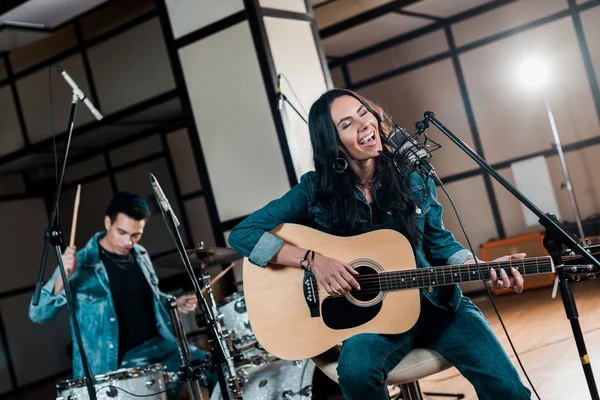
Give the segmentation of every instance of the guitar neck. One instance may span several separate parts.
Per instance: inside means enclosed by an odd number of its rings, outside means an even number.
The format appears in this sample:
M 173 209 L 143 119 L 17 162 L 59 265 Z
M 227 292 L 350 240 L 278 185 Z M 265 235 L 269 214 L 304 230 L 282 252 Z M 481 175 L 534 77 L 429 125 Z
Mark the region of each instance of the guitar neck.
M 513 274 L 511 268 L 515 268 L 522 276 L 554 272 L 554 267 L 550 256 L 533 258 L 515 259 L 506 261 L 482 262 L 479 263 L 479 269 L 476 264 L 464 265 L 453 265 L 429 268 L 422 268 L 382 272 L 378 273 L 381 291 L 390 291 L 448 285 L 458 283 L 486 280 L 490 280 L 490 268 L 496 269 L 497 274 L 499 268 L 503 269 L 509 277 Z

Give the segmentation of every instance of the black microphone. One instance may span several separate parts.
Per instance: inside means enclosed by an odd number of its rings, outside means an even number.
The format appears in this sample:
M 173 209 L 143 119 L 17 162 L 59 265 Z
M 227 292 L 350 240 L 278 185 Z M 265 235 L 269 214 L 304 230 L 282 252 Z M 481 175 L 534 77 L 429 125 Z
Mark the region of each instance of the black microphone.
M 431 152 L 421 142 L 402 127 L 395 125 L 388 135 L 388 141 L 390 146 L 396 150 L 397 158 L 397 162 L 407 165 L 410 170 L 432 177 L 437 182 L 439 179 L 430 163 L 431 157 Z M 423 132 L 418 133 L 422 134 Z
M 277 74 L 277 85 L 276 92 L 278 99 L 278 104 L 277 108 L 281 111 L 283 107 L 283 96 L 281 90 L 281 74 Z
M 102 120 L 103 118 L 102 114 L 96 109 L 89 99 L 85 96 L 83 92 L 77 85 L 74 81 L 58 64 L 54 64 L 56 69 L 69 85 L 72 89 L 75 95 L 83 102 L 98 121 Z
M 151 185 L 160 208 L 163 213 L 169 213 L 172 215 L 175 225 L 179 226 L 180 224 L 173 211 L 167 198 L 154 175 L 150 173 L 149 174 Z

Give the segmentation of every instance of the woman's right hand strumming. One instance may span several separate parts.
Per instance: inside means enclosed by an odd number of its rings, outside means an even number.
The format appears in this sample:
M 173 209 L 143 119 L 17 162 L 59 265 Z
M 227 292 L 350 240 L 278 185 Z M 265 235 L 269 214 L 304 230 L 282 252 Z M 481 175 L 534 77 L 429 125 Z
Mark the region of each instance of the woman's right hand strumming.
M 316 253 L 313 261 L 313 272 L 318 281 L 330 295 L 342 295 L 345 293 L 349 292 L 354 288 L 360 291 L 360 286 L 354 277 L 360 274 L 350 265 L 332 258 Z

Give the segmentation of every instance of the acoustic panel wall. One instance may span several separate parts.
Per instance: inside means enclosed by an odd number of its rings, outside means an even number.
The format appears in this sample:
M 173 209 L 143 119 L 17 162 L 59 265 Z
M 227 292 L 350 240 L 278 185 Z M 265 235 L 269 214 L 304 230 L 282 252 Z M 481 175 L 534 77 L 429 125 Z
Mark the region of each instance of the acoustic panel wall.
M 126 145 L 111 150 L 109 154 L 112 167 L 117 167 L 148 155 L 155 154 L 162 151 L 163 149 L 160 137 L 158 134 L 154 134 Z
M 422 120 L 424 111 L 433 111 L 443 123 L 470 146 L 474 146 L 452 62 L 448 59 L 427 66 L 386 80 L 360 89 L 359 92 L 367 98 L 375 101 L 384 107 L 392 117 L 394 122 L 404 127 L 410 132 L 415 132 L 415 121 Z M 473 169 L 477 165 L 440 132 L 433 126 L 428 129 L 429 136 L 444 147 L 434 153 L 432 162 L 436 169 L 439 176 L 443 177 Z
M 44 68 L 22 78 L 17 81 L 17 86 L 28 132 L 30 141 L 34 143 L 52 136 L 50 112 L 48 69 Z M 54 123 L 57 134 L 66 131 L 69 112 L 73 95 L 70 87 L 55 70 L 50 70 L 53 97 Z M 78 85 L 84 93 L 90 93 L 89 87 L 84 70 L 81 54 L 76 55 L 57 61 Z M 83 104 L 79 103 L 75 119 L 75 126 L 79 127 L 85 123 L 94 120 L 93 116 Z
M 108 204 L 113 195 L 111 185 L 108 177 L 98 179 L 82 185 L 81 191 L 75 240 L 75 246 L 79 249 L 83 248 L 94 233 L 105 230 L 104 223 L 104 218 Z M 63 231 L 64 241 L 68 243 L 71 236 L 71 229 L 73 214 L 74 202 L 76 194 L 76 186 L 62 192 L 61 194 L 59 216 L 60 214 L 60 221 Z
M 0 251 L 3 255 L 3 262 L 0 266 L 0 273 L 2 277 L 0 281 L 0 291 L 6 291 L 31 286 L 35 284 L 41 260 L 44 236 L 44 232 L 47 227 L 48 219 L 44 202 L 40 197 L 20 200 L 0 202 L 0 219 L 3 223 L 4 228 L 0 230 Z M 50 255 L 48 263 L 54 262 L 55 258 Z
M 71 347 L 71 338 L 68 313 L 66 305 L 55 319 L 42 325 L 35 324 L 28 318 L 28 309 L 33 293 L 31 292 L 0 300 L 0 309 L 4 322 L 9 346 L 16 374 L 18 386 L 22 386 L 56 374 L 61 371 L 65 371 L 71 369 L 71 362 L 68 355 Z
M 177 131 L 169 133 L 167 137 L 167 141 L 173 162 L 177 179 L 181 193 L 185 194 L 201 190 L 201 184 L 196 166 L 188 132 L 186 128 Z
M 161 28 L 157 17 L 89 49 L 89 57 L 101 108 L 106 115 L 174 89 L 175 85 Z
M 198 130 L 220 220 L 225 221 L 249 214 L 270 200 L 283 194 L 289 187 L 279 142 L 276 132 L 248 23 L 242 22 L 180 49 L 179 53 L 196 125 Z
M 130 191 L 136 193 L 148 201 L 150 204 L 154 204 L 155 198 L 149 180 L 149 173 L 152 173 L 156 178 L 170 203 L 176 216 L 181 216 L 180 210 L 175 197 L 171 178 L 165 158 L 161 158 L 135 167 L 119 173 L 115 175 L 117 181 L 118 189 Z M 151 255 L 177 248 L 176 247 L 166 227 L 163 217 L 159 210 L 154 210 L 145 227 L 143 236 L 140 242 L 147 250 Z M 185 244 L 187 240 L 183 226 L 180 226 L 180 233 Z M 155 208 L 151 205 L 151 209 Z
M 289 100 L 303 115 L 307 119 L 307 114 L 312 104 L 327 88 L 326 84 L 310 22 L 268 17 L 264 18 L 269 43 L 277 72 L 284 75 L 281 81 L 281 91 Z M 298 178 L 303 174 L 314 169 L 312 155 L 312 149 L 307 124 L 297 115 L 289 104 L 284 104 L 285 110 L 283 114 L 288 142 L 295 170 Z
M 582 24 L 583 24 L 584 33 L 594 68 L 595 73 L 597 80 L 600 76 L 600 43 L 594 39 L 600 36 L 600 26 L 596 23 L 600 18 L 600 7 L 596 6 L 585 11 L 581 15 Z
M 192 243 L 193 247 L 198 247 L 199 243 L 203 243 L 205 247 L 212 247 L 216 245 L 216 243 L 211 226 L 205 198 L 203 197 L 198 197 L 185 201 L 184 205 L 186 209 L 190 225 L 192 236 Z
M 209 0 L 165 0 L 171 25 L 173 30 L 173 34 L 176 39 L 239 12 L 244 10 L 243 0 L 221 0 L 217 2 Z
M 342 67 L 336 67 L 332 69 L 331 68 L 330 72 L 332 79 L 332 80 L 334 87 L 339 88 L 343 88 L 346 86 L 343 75 Z
M 372 77 L 401 67 L 437 54 L 448 51 L 448 44 L 445 36 L 443 30 L 438 30 L 431 33 L 420 36 L 414 39 L 358 59 L 349 63 L 349 69 L 351 80 L 355 83 Z
M 10 379 L 10 373 L 8 367 L 7 355 L 4 350 L 4 347 L 0 347 L 0 393 L 6 393 L 12 389 L 12 385 Z M 3 339 L 2 335 L 0 335 L 0 339 Z
M 17 115 L 16 108 L 14 103 L 10 86 L 6 85 L 0 88 L 0 117 L 0 156 L 5 155 L 23 148 L 24 146 L 24 141 Z
M 25 181 L 24 183 L 23 175 L 19 173 L 15 173 L 13 174 L 4 174 L 0 175 L 0 195 L 8 194 L 18 194 L 26 192 Z
M 33 42 L 27 46 L 16 49 L 8 54 L 11 62 L 13 73 L 17 73 L 53 56 L 63 51 L 76 46 L 76 36 L 73 24 L 68 24 L 51 35 L 42 39 Z M 46 73 L 48 72 L 44 69 Z
M 481 244 L 491 239 L 498 237 L 494 222 L 492 213 L 488 205 L 489 203 L 482 176 L 473 177 L 445 185 L 454 202 L 476 255 L 480 256 L 479 249 Z M 468 248 L 467 242 L 458 222 L 458 220 L 450 203 L 443 191 L 438 188 L 438 200 L 443 207 L 443 221 L 445 226 L 464 247 Z
M 67 168 L 65 172 L 65 183 L 75 182 L 88 176 L 105 171 L 107 167 L 105 160 L 103 155 L 96 155 L 98 156 L 91 157 L 76 163 L 70 163 Z
M 294 12 L 301 13 L 307 13 L 306 5 L 304 0 L 259 0 L 259 4 L 261 7 L 277 9 Z
M 149 12 L 155 8 L 155 2 L 152 0 L 121 0 L 117 2 L 108 2 L 98 9 L 81 17 L 80 22 L 83 35 L 85 39 L 91 39 L 123 24 L 139 16 Z
M 452 26 L 453 31 L 457 45 L 460 46 L 527 23 L 547 16 L 568 8 L 567 0 L 522 0 L 507 4 L 490 11 L 471 18 L 466 19 Z
M 559 20 L 462 54 L 460 58 L 486 158 L 491 164 L 551 148 L 553 137 L 544 102 L 544 91 L 550 101 L 563 145 L 600 135 L 600 127 L 571 17 Z M 550 76 L 546 86 L 537 90 L 526 88 L 520 77 L 520 70 L 525 62 L 536 57 L 544 59 L 550 70 Z

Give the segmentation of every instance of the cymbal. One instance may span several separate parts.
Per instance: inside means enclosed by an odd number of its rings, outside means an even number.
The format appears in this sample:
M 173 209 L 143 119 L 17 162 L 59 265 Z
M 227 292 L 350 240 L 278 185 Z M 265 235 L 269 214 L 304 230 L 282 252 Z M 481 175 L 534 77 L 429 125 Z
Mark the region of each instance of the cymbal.
M 206 247 L 202 248 L 186 250 L 186 252 L 193 268 L 201 267 L 202 261 L 208 266 L 212 266 L 229 263 L 242 258 L 242 255 L 230 248 L 216 247 Z M 152 262 L 157 267 L 173 269 L 171 268 L 179 268 L 183 267 L 183 262 L 178 251 L 177 250 L 159 257 Z

